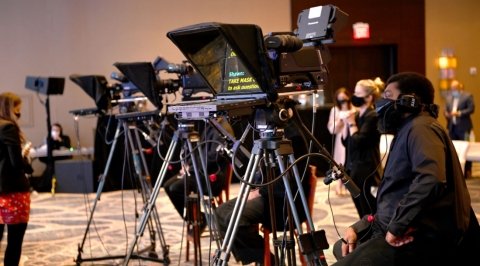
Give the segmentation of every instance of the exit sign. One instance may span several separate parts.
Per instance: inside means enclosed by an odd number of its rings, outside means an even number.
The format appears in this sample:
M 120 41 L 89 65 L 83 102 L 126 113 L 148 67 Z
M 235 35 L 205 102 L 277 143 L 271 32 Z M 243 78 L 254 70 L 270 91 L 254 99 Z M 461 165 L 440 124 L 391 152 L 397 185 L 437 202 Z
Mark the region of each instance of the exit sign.
M 353 38 L 356 39 L 366 39 L 370 38 L 370 34 L 369 25 L 368 23 L 359 22 L 354 24 L 353 25 Z

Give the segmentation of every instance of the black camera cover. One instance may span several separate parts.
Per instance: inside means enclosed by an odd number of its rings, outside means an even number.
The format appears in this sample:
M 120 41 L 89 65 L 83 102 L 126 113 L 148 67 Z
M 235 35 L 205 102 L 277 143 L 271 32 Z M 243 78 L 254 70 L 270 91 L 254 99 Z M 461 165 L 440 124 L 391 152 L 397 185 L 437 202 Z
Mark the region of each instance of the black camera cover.
M 226 24 L 213 22 L 192 25 L 171 31 L 166 34 L 180 50 L 192 65 L 202 76 L 211 90 L 211 92 L 215 97 L 221 90 L 222 82 L 225 74 L 222 68 L 226 58 L 226 53 L 231 49 L 236 55 L 236 57 L 249 73 L 259 86 L 262 92 L 266 94 L 269 101 L 273 102 L 277 100 L 278 94 L 275 88 L 275 79 L 274 75 L 273 62 L 268 55 L 268 51 L 265 45 L 261 27 L 251 24 Z M 242 94 L 242 91 L 234 91 L 231 93 Z
M 110 105 L 110 98 L 108 94 L 108 83 L 104 76 L 96 75 L 90 75 L 82 76 L 74 74 L 69 77 L 71 81 L 72 81 L 82 88 L 95 102 L 98 109 L 101 110 L 108 110 Z

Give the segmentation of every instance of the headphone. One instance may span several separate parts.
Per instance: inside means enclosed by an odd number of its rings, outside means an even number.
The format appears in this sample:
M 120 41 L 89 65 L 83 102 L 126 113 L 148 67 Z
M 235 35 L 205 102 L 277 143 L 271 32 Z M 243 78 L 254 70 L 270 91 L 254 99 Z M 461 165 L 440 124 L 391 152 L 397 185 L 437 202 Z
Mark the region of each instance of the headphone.
M 420 110 L 423 104 L 419 101 L 421 100 L 413 94 L 409 95 L 401 95 L 401 98 L 395 101 L 395 105 L 401 110 L 407 112 L 415 112 Z
M 387 99 L 380 99 L 376 101 L 376 108 L 377 116 L 381 115 L 393 106 L 395 110 L 398 109 L 403 112 L 414 113 L 420 111 L 423 105 L 420 101 L 420 99 L 413 94 L 406 95 L 401 95 L 399 99 L 395 100 Z

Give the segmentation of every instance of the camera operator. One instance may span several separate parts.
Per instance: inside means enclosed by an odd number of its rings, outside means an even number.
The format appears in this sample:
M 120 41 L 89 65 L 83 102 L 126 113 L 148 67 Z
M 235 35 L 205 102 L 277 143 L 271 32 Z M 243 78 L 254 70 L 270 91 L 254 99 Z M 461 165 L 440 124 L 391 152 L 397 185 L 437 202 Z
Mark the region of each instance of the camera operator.
M 379 127 L 382 132 L 394 132 L 395 136 L 391 144 L 390 154 L 385 167 L 385 172 L 377 192 L 377 210 L 375 216 L 367 216 L 347 229 L 346 235 L 334 245 L 334 254 L 339 261 L 333 265 L 416 265 L 468 265 L 469 256 L 473 255 L 478 237 L 478 222 L 472 209 L 469 194 L 455 149 L 446 131 L 438 122 L 438 106 L 433 103 L 435 90 L 430 81 L 421 74 L 407 72 L 394 75 L 389 78 L 384 93 L 384 98 L 376 101 L 377 115 L 379 119 Z M 414 99 L 405 104 L 407 97 Z

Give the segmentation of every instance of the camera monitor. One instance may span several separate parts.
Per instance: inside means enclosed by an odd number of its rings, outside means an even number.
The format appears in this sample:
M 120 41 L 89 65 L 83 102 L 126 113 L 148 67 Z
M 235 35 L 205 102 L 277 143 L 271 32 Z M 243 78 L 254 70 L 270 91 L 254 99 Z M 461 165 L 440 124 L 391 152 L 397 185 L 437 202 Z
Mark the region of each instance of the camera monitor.
M 298 28 L 297 32 L 297 36 L 305 42 L 318 41 L 325 44 L 334 42 L 335 38 L 334 34 L 343 28 L 347 23 L 348 19 L 348 15 L 335 6 L 329 5 L 318 6 L 303 10 L 298 17 L 297 24 Z
M 74 74 L 70 76 L 70 80 L 77 84 L 79 86 L 94 100 L 96 105 L 99 110 L 108 110 L 110 105 L 110 99 L 107 92 L 108 90 L 108 83 L 104 76 L 96 75 L 90 75 L 82 76 Z
M 271 101 L 276 101 L 278 95 L 275 89 L 275 83 L 273 63 L 268 54 L 263 38 L 261 28 L 252 24 L 225 24 L 213 22 L 193 25 L 168 32 L 167 35 L 180 50 L 196 70 L 201 74 L 217 100 L 246 99 L 266 98 Z

